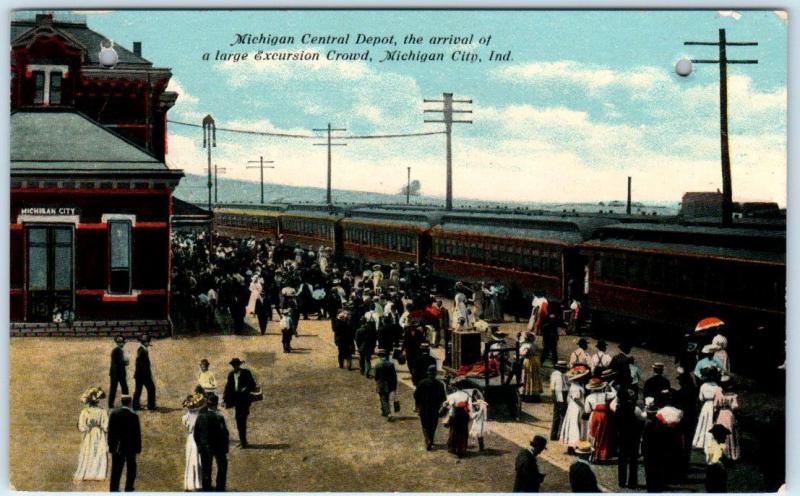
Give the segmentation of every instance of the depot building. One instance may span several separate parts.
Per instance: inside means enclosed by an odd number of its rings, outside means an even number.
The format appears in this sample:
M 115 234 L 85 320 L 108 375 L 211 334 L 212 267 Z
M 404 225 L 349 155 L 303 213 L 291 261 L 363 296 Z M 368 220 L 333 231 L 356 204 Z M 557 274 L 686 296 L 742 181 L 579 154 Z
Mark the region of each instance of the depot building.
M 166 167 L 166 115 L 178 96 L 165 90 L 171 76 L 169 69 L 155 67 L 141 55 L 141 43 L 135 43 L 131 50 L 114 45 L 118 63 L 108 68 L 99 63 L 99 46 L 111 47 L 109 39 L 89 29 L 82 17 L 57 13 L 13 20 L 11 35 L 11 107 L 10 130 L 11 177 L 10 240 L 10 314 L 12 335 L 100 335 L 149 333 L 156 336 L 170 334 L 170 244 L 172 193 L 184 173 Z

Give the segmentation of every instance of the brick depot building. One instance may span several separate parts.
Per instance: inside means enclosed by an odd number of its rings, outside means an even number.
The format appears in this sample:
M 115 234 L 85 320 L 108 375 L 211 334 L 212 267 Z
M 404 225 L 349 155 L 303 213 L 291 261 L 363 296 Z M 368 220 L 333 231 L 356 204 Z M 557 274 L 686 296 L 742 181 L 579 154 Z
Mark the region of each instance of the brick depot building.
M 184 173 L 165 166 L 167 112 L 178 96 L 165 90 L 172 73 L 142 58 L 139 42 L 131 51 L 115 45 L 119 60 L 115 66 L 107 69 L 99 64 L 100 44 L 111 45 L 105 37 L 89 29 L 82 18 L 57 14 L 12 21 L 11 40 L 11 103 L 10 314 L 12 335 L 97 335 L 150 333 L 157 336 L 170 334 L 170 228 L 172 193 Z M 74 314 L 74 324 L 56 323 L 53 316 Z

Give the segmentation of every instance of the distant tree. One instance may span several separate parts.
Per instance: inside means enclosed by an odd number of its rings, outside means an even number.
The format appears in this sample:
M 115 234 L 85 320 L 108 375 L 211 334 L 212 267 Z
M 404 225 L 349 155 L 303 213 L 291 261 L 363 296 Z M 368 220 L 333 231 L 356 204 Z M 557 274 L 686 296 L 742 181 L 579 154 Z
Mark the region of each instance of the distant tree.
M 407 195 L 407 189 L 410 189 L 410 196 L 419 196 L 421 193 L 421 182 L 418 180 L 412 180 L 408 186 L 403 186 L 400 191 L 400 195 Z

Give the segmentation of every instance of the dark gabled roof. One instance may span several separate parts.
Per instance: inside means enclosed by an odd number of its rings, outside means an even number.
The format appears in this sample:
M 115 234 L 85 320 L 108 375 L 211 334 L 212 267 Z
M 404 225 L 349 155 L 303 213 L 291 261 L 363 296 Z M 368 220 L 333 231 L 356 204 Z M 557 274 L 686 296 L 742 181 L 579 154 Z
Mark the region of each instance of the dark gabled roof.
M 13 112 L 11 116 L 10 143 L 11 169 L 14 173 L 22 172 L 45 173 L 59 171 L 90 171 L 94 172 L 107 171 L 168 171 L 166 165 L 131 142 L 107 129 L 84 115 L 74 111 L 64 110 L 53 111 L 47 110 L 27 110 Z
M 172 199 L 172 211 L 173 217 L 201 217 L 210 218 L 213 216 L 207 210 L 194 204 L 173 196 Z
M 56 18 L 52 24 L 53 29 L 64 33 L 79 43 L 85 49 L 86 59 L 84 63 L 88 65 L 99 65 L 99 58 L 100 42 L 109 47 L 110 39 L 105 36 L 90 29 L 86 24 L 76 23 L 62 23 Z M 119 55 L 119 65 L 129 65 L 152 66 L 150 61 L 115 43 L 114 48 Z M 12 43 L 23 36 L 29 31 L 37 28 L 36 21 L 14 21 L 11 23 L 10 38 Z

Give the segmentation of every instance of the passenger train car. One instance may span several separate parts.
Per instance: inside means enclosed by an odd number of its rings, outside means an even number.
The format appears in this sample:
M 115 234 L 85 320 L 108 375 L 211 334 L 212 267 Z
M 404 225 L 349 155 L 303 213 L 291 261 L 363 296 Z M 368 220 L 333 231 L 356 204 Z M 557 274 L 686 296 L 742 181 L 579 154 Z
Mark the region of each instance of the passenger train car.
M 290 243 L 317 248 L 320 244 L 334 249 L 335 257 L 374 262 L 409 262 L 429 265 L 436 279 L 451 281 L 497 280 L 516 283 L 524 293 L 548 296 L 551 301 L 564 302 L 573 298 L 581 299 L 599 327 L 622 327 L 631 323 L 643 323 L 655 333 L 665 330 L 684 332 L 704 317 L 715 316 L 742 329 L 769 328 L 782 334 L 785 328 L 785 223 L 743 219 L 730 228 L 709 224 L 681 224 L 679 218 L 560 213 L 445 211 L 428 208 L 402 207 L 303 205 L 228 205 L 215 210 L 216 229 L 233 234 L 280 234 Z
M 635 333 L 654 344 L 669 344 L 675 330 L 691 331 L 699 320 L 713 316 L 725 321 L 732 348 L 740 351 L 779 349 L 785 334 L 786 232 L 772 226 L 724 228 L 717 226 L 629 224 L 608 226 L 598 230 L 592 239 L 582 244 L 581 252 L 587 260 L 589 273 L 588 294 L 594 327 L 602 329 L 614 329 L 622 333 Z

